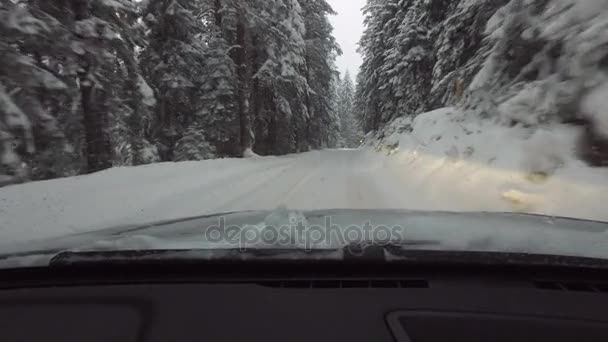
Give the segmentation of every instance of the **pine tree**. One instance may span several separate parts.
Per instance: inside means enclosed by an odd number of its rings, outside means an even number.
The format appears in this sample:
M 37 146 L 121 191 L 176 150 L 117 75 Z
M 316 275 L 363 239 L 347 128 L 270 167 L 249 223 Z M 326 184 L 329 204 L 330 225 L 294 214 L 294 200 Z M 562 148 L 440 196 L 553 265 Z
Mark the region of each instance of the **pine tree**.
M 398 24 L 397 16 L 400 0 L 369 0 L 364 9 L 366 29 L 359 43 L 363 61 L 360 71 L 360 76 L 361 91 L 358 95 L 361 99 L 363 113 L 366 131 L 377 130 L 381 127 L 383 111 L 386 107 L 387 99 L 384 91 L 390 82 L 385 71 L 383 73 L 385 53 L 388 49 L 388 39 L 394 35 Z M 410 2 L 406 1 L 402 4 L 409 6 Z
M 3 27 L 5 31 L 2 49 L 7 49 L 2 65 L 13 70 L 7 70 L 3 86 L 10 94 L 8 100 L 15 99 L 20 110 L 29 121 L 29 129 L 19 129 L 24 132 L 34 131 L 23 135 L 24 149 L 17 153 L 19 158 L 13 158 L 13 164 L 27 165 L 34 178 L 48 178 L 71 174 L 79 169 L 80 158 L 84 157 L 83 170 L 93 172 L 113 166 L 113 150 L 109 131 L 111 127 L 110 112 L 118 112 L 120 107 L 129 108 L 133 112 L 139 112 L 140 102 L 137 96 L 128 96 L 129 100 L 117 98 L 110 92 L 120 92 L 117 88 L 134 90 L 134 81 L 131 87 L 120 88 L 124 85 L 123 79 L 138 80 L 137 72 L 130 72 L 128 77 L 116 77 L 122 69 L 135 70 L 133 32 L 137 9 L 134 3 L 126 0 L 104 1 L 97 0 L 49 1 L 31 0 L 16 4 L 2 2 Z
M 58 118 L 47 110 L 47 105 L 55 95 L 57 99 L 70 95 L 69 87 L 61 78 L 52 58 L 47 64 L 43 63 L 44 55 L 49 54 L 68 59 L 73 56 L 69 50 L 69 31 L 52 17 L 34 4 L 15 4 L 4 0 L 0 5 L 0 169 L 0 183 L 29 179 L 32 166 L 25 163 L 36 163 L 33 157 L 40 149 L 50 154 L 51 144 L 58 144 L 64 140 L 64 134 L 58 126 Z M 73 72 L 68 69 L 66 73 Z
M 336 92 L 335 80 L 338 75 L 335 64 L 336 57 L 343 53 L 332 34 L 333 28 L 327 16 L 337 14 L 325 0 L 302 0 L 301 4 L 303 11 L 303 16 L 306 27 L 305 44 L 306 42 L 305 67 L 303 74 L 309 87 L 305 96 L 305 102 L 308 114 L 307 130 L 308 142 L 312 148 L 338 147 L 339 143 L 340 129 L 335 100 Z
M 208 34 L 201 17 L 202 0 L 150 0 L 143 12 L 145 22 L 149 29 L 148 43 L 141 55 L 141 67 L 157 97 L 156 115 L 154 120 L 152 136 L 159 149 L 162 160 L 169 161 L 174 160 L 174 146 L 183 136 L 185 132 L 193 132 L 190 128 L 200 126 L 196 112 L 203 107 L 202 91 L 206 62 L 204 57 L 208 53 L 203 35 Z M 206 145 L 207 141 L 201 141 L 200 144 Z
M 208 140 L 204 132 L 205 130 L 195 124 L 187 128 L 183 134 L 181 139 L 176 142 L 174 161 L 197 161 L 209 159 L 213 159 L 216 155 L 216 151 L 214 146 L 207 142 Z
M 259 18 L 253 31 L 253 39 L 257 42 L 264 42 L 266 49 L 260 49 L 258 43 L 252 53 L 253 86 L 251 100 L 254 110 L 252 114 L 256 121 L 257 138 L 274 147 L 269 152 L 275 154 L 283 154 L 307 149 L 306 124 L 308 117 L 308 109 L 305 104 L 305 98 L 309 88 L 306 78 L 301 75 L 305 67 L 305 51 L 306 47 L 304 38 L 306 29 L 303 19 L 302 9 L 296 0 L 277 0 L 263 2 L 264 10 L 260 6 L 260 11 L 267 14 Z
M 83 119 L 84 133 L 86 150 L 87 172 L 95 172 L 112 167 L 113 153 L 112 144 L 110 138 L 110 116 L 112 95 L 111 90 L 112 78 L 108 77 L 115 66 L 116 45 L 122 45 L 121 30 L 117 23 L 107 20 L 117 15 L 115 11 L 122 10 L 130 11 L 132 8 L 125 7 L 131 3 L 124 1 L 108 2 L 85 0 L 75 0 L 70 3 L 68 10 L 74 14 L 74 21 L 71 30 L 75 38 L 73 43 L 77 48 L 77 73 Z
M 339 114 L 341 126 L 341 134 L 343 141 L 343 147 L 354 148 L 359 146 L 362 136 L 359 132 L 358 125 L 355 118 L 355 102 L 354 104 L 355 89 L 349 71 L 346 71 L 344 76 L 339 85 L 337 96 L 337 109 Z
M 485 26 L 489 19 L 507 0 L 454 1 L 444 0 L 369 0 L 365 8 L 366 18 L 366 30 L 360 42 L 363 59 L 357 93 L 357 109 L 365 132 L 376 131 L 395 119 L 404 116 L 415 116 L 423 112 L 453 104 L 462 99 L 463 89 L 471 83 L 474 75 L 478 72 L 488 50 L 483 42 Z
M 208 141 L 215 145 L 220 156 L 236 156 L 240 154 L 240 148 L 236 146 L 232 140 L 239 134 L 238 126 L 237 107 L 234 101 L 237 94 L 235 78 L 235 67 L 228 53 L 229 47 L 223 38 L 217 34 L 209 40 L 209 48 L 205 58 L 205 72 L 203 76 L 200 107 L 197 112 L 199 124 L 207 132 L 206 136 Z

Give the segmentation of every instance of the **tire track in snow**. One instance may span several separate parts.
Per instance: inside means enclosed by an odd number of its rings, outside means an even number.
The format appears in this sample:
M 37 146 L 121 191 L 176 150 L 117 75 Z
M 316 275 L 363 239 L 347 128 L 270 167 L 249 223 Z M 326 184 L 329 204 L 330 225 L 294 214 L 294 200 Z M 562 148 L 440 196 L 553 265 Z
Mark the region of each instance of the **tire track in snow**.
M 287 193 L 285 199 L 290 208 L 307 210 L 322 209 L 334 209 L 347 208 L 349 201 L 349 189 L 352 185 L 348 183 L 349 175 L 355 167 L 351 162 L 354 151 L 340 150 L 326 150 L 321 152 L 316 161 L 315 169 L 311 171 Z
M 350 151 L 348 161 L 349 168 L 346 171 L 348 172 L 347 185 L 347 207 L 350 209 L 361 209 L 384 208 L 392 207 L 388 203 L 386 195 L 379 190 L 373 171 L 368 169 L 362 169 L 354 166 L 365 161 L 359 160 L 361 156 L 361 151 Z
M 288 204 L 290 201 L 298 192 L 304 185 L 309 183 L 313 178 L 321 173 L 321 161 L 322 160 L 318 159 L 317 163 L 313 169 L 307 173 L 301 178 L 282 195 L 282 199 L 281 204 Z
M 284 170 L 275 177 L 274 176 L 263 182 L 255 185 L 239 195 L 215 208 L 215 211 L 252 210 L 271 210 L 283 205 L 287 205 L 287 199 L 294 194 L 297 189 L 320 171 L 320 167 L 319 152 L 310 152 L 303 157 L 299 158 L 296 163 Z M 312 171 L 309 164 L 312 157 L 316 160 L 314 169 Z
M 281 172 L 289 167 L 295 162 L 294 158 L 287 160 L 279 160 L 268 163 L 264 163 L 251 169 L 239 170 L 225 174 L 210 181 L 206 178 L 205 182 L 193 187 L 191 183 L 185 192 L 175 188 L 170 194 L 158 196 L 153 203 L 146 205 L 135 214 L 117 219 L 117 222 L 129 222 L 133 221 L 138 222 L 142 220 L 137 217 L 146 217 L 147 222 L 151 216 L 161 219 L 168 219 L 198 215 L 213 214 L 219 212 L 214 209 L 215 203 L 233 189 L 238 188 L 240 184 L 246 183 L 262 174 L 267 174 L 267 172 Z M 181 203 L 176 207 L 174 203 Z
M 351 186 L 347 187 L 349 191 L 348 196 L 348 208 L 353 209 L 377 209 L 398 208 L 399 206 L 394 204 L 399 202 L 394 202 L 389 205 L 389 202 L 386 197 L 386 194 L 381 192 L 378 188 L 376 183 L 373 180 L 373 175 L 360 173 L 350 173 L 348 182 Z

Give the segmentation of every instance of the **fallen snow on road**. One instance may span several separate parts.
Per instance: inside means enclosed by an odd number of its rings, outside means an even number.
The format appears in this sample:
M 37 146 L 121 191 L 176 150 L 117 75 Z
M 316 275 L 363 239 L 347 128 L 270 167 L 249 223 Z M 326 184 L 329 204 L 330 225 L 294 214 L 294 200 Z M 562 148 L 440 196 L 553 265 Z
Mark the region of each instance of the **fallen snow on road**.
M 577 131 L 573 128 L 558 126 L 534 131 L 521 128 L 505 128 L 490 122 L 469 121 L 455 110 L 450 108 L 420 115 L 412 123 L 403 119 L 393 125 L 380 144 L 356 150 L 327 150 L 280 157 L 262 157 L 159 164 L 129 168 L 117 168 L 91 175 L 0 188 L 0 246 L 31 240 L 38 240 L 120 226 L 126 226 L 200 215 L 249 210 L 269 210 L 282 206 L 302 210 L 329 209 L 400 209 L 423 210 L 524 212 L 608 221 L 608 169 L 591 169 L 573 157 Z M 403 130 L 409 124 L 414 131 Z

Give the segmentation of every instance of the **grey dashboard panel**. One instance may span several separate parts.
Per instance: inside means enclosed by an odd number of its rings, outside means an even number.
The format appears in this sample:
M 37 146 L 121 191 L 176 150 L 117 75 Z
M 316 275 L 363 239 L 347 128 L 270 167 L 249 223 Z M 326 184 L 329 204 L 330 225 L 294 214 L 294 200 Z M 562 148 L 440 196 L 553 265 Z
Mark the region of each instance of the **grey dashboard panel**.
M 395 321 L 407 328 L 410 339 L 415 342 L 446 341 L 440 330 L 458 336 L 450 327 L 463 330 L 461 338 L 451 338 L 450 341 L 476 341 L 469 336 L 483 336 L 490 327 L 505 334 L 518 332 L 501 340 L 493 337 L 482 341 L 544 341 L 546 336 L 532 334 L 533 329 L 554 329 L 551 342 L 562 341 L 574 330 L 581 341 L 608 341 L 605 324 L 608 320 L 608 293 L 542 290 L 522 281 L 493 281 L 469 279 L 431 279 L 429 288 L 278 288 L 251 283 L 237 284 L 172 283 L 168 284 L 94 285 L 0 289 L 0 342 L 69 341 L 158 342 L 219 341 L 288 341 L 292 342 L 355 341 L 403 341 L 396 332 Z M 416 314 L 403 316 L 403 312 Z
M 0 302 L 0 340 L 7 342 L 33 342 L 37 341 L 88 342 L 102 342 L 115 341 L 134 342 L 138 340 L 143 327 L 142 312 L 128 300 L 103 300 L 99 299 L 85 300 L 74 300 L 70 298 L 62 298 L 50 299 L 42 297 L 38 299 L 27 300 L 10 300 Z
M 387 314 L 387 322 L 397 342 L 433 342 L 442 341 L 493 342 L 532 342 L 543 341 L 560 342 L 583 341 L 602 341 L 608 337 L 608 322 L 593 321 L 519 315 L 506 315 L 460 312 L 404 311 Z

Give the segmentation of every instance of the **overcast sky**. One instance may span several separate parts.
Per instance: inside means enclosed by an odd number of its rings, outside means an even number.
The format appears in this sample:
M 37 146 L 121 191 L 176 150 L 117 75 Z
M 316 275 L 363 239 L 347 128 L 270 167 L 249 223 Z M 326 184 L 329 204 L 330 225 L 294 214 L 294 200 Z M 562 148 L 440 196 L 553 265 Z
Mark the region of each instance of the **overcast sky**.
M 332 16 L 331 20 L 335 30 L 334 34 L 343 51 L 343 56 L 339 57 L 337 61 L 339 70 L 343 72 L 348 69 L 354 79 L 361 64 L 361 56 L 356 52 L 357 48 L 357 44 L 363 32 L 363 16 L 361 9 L 365 4 L 367 0 L 327 0 L 338 14 L 337 16 Z

